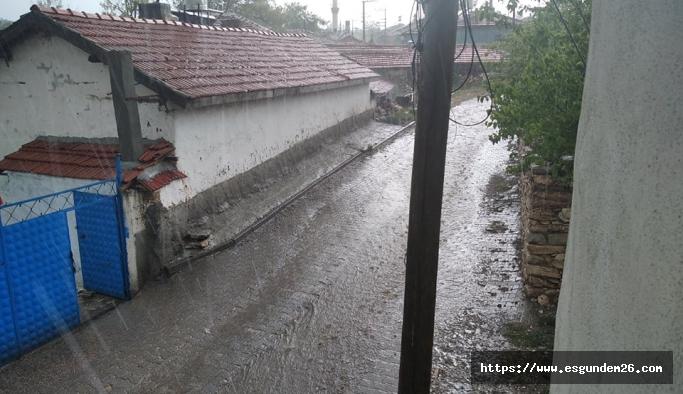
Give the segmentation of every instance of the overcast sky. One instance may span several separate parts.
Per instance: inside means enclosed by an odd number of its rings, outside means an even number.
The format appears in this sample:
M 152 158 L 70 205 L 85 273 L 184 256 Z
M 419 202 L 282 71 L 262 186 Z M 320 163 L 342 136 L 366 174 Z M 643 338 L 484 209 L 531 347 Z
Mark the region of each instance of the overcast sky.
M 404 24 L 409 18 L 411 7 L 413 0 L 378 0 L 366 3 L 366 18 L 371 22 L 383 23 L 386 8 L 387 25 L 391 26 L 399 22 L 399 16 Z M 16 20 L 21 15 L 29 11 L 30 6 L 37 0 L 1 0 L 0 13 L 0 18 L 12 20 Z M 347 20 L 351 20 L 355 26 L 360 26 L 362 18 L 362 0 L 338 0 L 340 10 L 339 15 L 340 24 Z M 307 5 L 310 10 L 327 20 L 331 20 L 331 8 L 332 0 L 298 0 L 298 2 Z M 98 12 L 100 0 L 62 0 L 64 7 L 81 11 Z M 494 4 L 500 11 L 505 11 L 505 0 L 494 0 Z M 539 5 L 539 0 L 521 0 L 526 5 Z M 281 4 L 292 2 L 297 0 L 276 0 L 276 3 Z M 483 4 L 484 0 L 475 0 L 475 3 Z

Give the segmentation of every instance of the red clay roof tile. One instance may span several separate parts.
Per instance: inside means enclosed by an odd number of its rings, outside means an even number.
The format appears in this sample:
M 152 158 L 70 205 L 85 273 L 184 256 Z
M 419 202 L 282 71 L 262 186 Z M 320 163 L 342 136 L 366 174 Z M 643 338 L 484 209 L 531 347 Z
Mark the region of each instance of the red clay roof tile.
M 371 69 L 396 68 L 410 68 L 413 60 L 413 49 L 408 46 L 389 46 L 350 43 L 346 44 L 328 44 L 327 47 L 338 52 L 351 60 Z M 463 50 L 462 46 L 456 46 L 454 63 L 469 63 L 472 59 L 473 52 L 471 47 L 467 47 Z M 483 62 L 500 62 L 503 56 L 500 52 L 484 48 L 478 48 L 478 50 Z M 474 62 L 478 61 L 475 54 Z
M 138 183 L 145 189 L 149 191 L 154 191 L 158 190 L 176 180 L 187 178 L 185 174 L 177 170 L 167 170 L 160 173 L 149 179 L 144 180 L 142 179 L 138 179 Z
M 44 14 L 56 22 L 75 32 L 105 50 L 127 50 L 132 53 L 134 66 L 148 76 L 160 81 L 191 99 L 235 93 L 268 90 L 284 87 L 299 87 L 378 77 L 374 72 L 344 57 L 314 40 L 300 34 L 284 34 L 246 29 L 213 29 L 171 21 L 155 24 L 151 24 L 141 20 L 112 18 L 104 15 L 100 18 L 91 14 L 73 13 L 58 9 L 34 6 L 31 11 Z
M 115 157 L 119 150 L 118 144 L 113 143 L 85 142 L 50 140 L 39 138 L 24 145 L 17 151 L 6 156 L 0 163 L 0 171 L 21 172 L 60 177 L 83 179 L 109 179 L 115 177 Z M 146 143 L 144 152 L 139 159 L 140 165 L 125 171 L 123 176 L 124 184 L 130 184 L 148 167 L 170 157 L 174 152 L 174 145 L 163 139 Z M 157 190 L 163 186 L 163 177 L 155 181 L 156 189 L 144 186 L 148 190 Z

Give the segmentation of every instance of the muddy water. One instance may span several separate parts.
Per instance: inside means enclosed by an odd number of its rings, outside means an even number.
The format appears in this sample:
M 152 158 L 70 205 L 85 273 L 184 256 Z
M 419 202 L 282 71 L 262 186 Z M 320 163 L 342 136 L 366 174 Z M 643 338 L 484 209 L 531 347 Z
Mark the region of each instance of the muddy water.
M 149 286 L 132 302 L 118 306 L 116 311 L 75 332 L 67 341 L 54 342 L 0 371 L 0 392 L 90 392 L 99 388 L 115 392 L 266 392 L 289 393 L 330 392 L 395 392 L 397 385 L 404 278 L 404 267 L 413 135 L 408 133 L 349 166 L 314 189 L 232 249 L 195 264 L 166 282 Z M 466 128 L 453 126 L 450 131 L 445 185 L 435 338 L 434 392 L 487 391 L 468 385 L 467 352 L 474 349 L 496 349 L 509 346 L 500 333 L 503 322 L 524 314 L 515 250 L 518 206 L 515 188 L 491 186 L 504 169 L 507 153 L 503 146 L 492 146 L 487 139 L 489 132 L 484 126 Z M 454 115 L 466 122 L 476 121 L 485 113 L 485 105 L 470 99 L 458 106 Z

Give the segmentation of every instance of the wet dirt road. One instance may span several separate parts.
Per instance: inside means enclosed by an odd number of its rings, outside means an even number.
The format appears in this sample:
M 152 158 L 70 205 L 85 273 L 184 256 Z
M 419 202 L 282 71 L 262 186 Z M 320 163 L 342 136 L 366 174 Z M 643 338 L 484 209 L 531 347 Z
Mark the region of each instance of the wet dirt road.
M 232 249 L 192 265 L 163 283 L 151 283 L 131 302 L 123 304 L 105 316 L 41 348 L 0 370 L 0 392 L 273 392 L 284 393 L 335 392 L 396 392 L 398 370 L 410 177 L 413 136 L 410 132 L 354 163 L 316 187 Z M 508 345 L 500 333 L 504 321 L 521 317 L 524 307 L 515 257 L 518 206 L 513 188 L 504 199 L 490 199 L 491 191 L 508 158 L 504 146 L 490 144 L 486 127 L 454 128 L 450 131 L 445 186 L 435 343 L 434 392 L 470 392 L 467 351 L 477 349 L 497 349 Z M 454 113 L 464 121 L 475 121 L 483 115 L 484 105 L 471 100 L 460 105 Z

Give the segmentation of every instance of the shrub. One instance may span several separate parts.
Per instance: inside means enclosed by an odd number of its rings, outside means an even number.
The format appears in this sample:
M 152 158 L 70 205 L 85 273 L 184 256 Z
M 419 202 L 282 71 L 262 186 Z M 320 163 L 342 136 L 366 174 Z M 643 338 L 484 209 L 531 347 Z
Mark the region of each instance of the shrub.
M 562 158 L 574 155 L 585 71 L 585 61 L 588 49 L 590 0 L 555 0 L 567 25 L 565 27 L 551 0 L 543 7 L 536 8 L 530 20 L 517 26 L 513 32 L 497 45 L 506 54 L 505 59 L 492 81 L 493 93 L 493 105 L 489 124 L 496 130 L 489 138 L 494 144 L 504 140 L 519 140 L 526 149 L 520 150 L 513 149 L 511 155 L 524 169 L 531 164 L 547 165 L 553 176 L 570 182 L 572 174 L 572 162 Z M 567 27 L 571 32 L 572 40 L 567 32 Z

